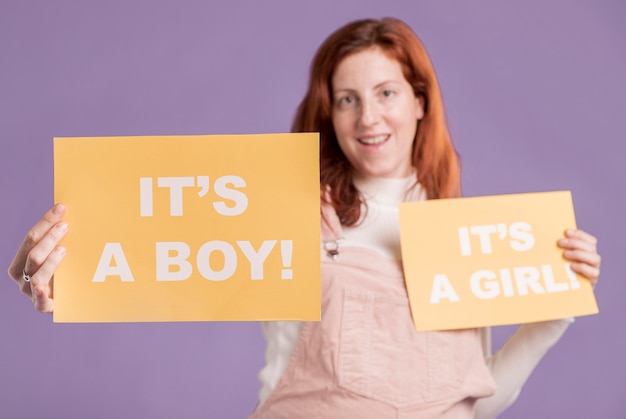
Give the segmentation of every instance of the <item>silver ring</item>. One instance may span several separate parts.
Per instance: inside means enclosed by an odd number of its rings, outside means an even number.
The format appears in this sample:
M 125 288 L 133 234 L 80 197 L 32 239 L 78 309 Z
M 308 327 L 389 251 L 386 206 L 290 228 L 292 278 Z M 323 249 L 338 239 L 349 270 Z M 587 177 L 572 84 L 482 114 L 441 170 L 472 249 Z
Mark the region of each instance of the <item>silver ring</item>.
M 26 274 L 24 269 L 23 272 L 22 276 L 24 281 L 26 282 L 30 282 L 31 278 L 31 275 Z

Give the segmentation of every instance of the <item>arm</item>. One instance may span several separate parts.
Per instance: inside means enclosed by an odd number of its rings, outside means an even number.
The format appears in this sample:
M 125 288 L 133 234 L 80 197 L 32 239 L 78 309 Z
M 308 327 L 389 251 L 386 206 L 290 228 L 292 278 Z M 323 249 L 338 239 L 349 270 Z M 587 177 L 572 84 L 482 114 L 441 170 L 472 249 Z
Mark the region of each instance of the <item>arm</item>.
M 65 207 L 58 203 L 48 211 L 30 230 L 18 250 L 8 270 L 8 274 L 18 285 L 22 293 L 30 297 L 36 310 L 43 312 L 53 312 L 53 274 L 65 255 L 65 248 L 59 245 L 60 240 L 67 234 L 68 226 L 62 220 L 65 213 Z M 25 281 L 24 274 L 30 275 L 30 281 Z
M 476 405 L 476 418 L 485 419 L 494 417 L 508 407 L 517 399 L 522 387 L 534 369 L 548 350 L 557 343 L 568 327 L 572 323 L 573 319 L 556 320 L 522 325 L 518 329 L 496 354 L 487 358 L 486 362 L 497 385 L 496 392 L 492 396 L 479 400 Z M 564 250 L 563 254 L 564 258 L 570 261 L 572 270 L 585 277 L 595 286 L 599 275 L 601 258 L 597 252 L 597 242 L 596 238 L 581 230 L 567 230 L 564 237 L 559 240 L 557 244 Z
M 479 400 L 476 405 L 476 418 L 486 419 L 493 418 L 515 402 L 524 384 L 534 369 L 548 350 L 559 340 L 574 319 L 563 319 L 522 325 L 517 330 L 505 343 L 500 350 L 486 360 L 487 365 L 497 385 L 496 391 L 492 396 Z

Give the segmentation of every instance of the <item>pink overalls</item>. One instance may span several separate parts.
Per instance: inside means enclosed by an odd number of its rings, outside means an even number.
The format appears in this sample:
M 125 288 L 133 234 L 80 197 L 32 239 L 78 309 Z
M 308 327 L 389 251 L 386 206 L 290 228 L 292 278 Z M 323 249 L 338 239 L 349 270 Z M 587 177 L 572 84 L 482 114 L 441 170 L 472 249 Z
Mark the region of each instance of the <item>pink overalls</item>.
M 333 247 L 342 236 L 341 226 L 332 207 L 323 205 L 322 238 L 328 251 L 322 252 L 322 321 L 305 323 L 288 367 L 267 400 L 251 415 L 249 419 L 345 418 L 349 419 L 420 418 L 473 418 L 475 399 L 493 394 L 495 385 L 484 362 L 479 331 L 475 329 L 439 332 L 416 332 L 411 318 L 401 262 L 383 257 L 367 249 L 351 247 Z

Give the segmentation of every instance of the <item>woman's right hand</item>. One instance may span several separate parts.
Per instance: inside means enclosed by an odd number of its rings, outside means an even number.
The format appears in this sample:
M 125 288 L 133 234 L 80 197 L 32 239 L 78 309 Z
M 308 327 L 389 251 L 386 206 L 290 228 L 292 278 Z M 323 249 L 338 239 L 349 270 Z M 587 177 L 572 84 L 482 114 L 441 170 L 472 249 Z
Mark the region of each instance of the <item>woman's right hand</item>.
M 66 208 L 61 204 L 56 204 L 30 229 L 18 250 L 8 270 L 9 275 L 18 285 L 22 293 L 30 297 L 36 310 L 40 312 L 53 312 L 53 275 L 66 253 L 65 247 L 58 244 L 68 231 L 68 224 L 62 221 Z M 30 281 L 25 281 L 24 276 L 30 276 Z

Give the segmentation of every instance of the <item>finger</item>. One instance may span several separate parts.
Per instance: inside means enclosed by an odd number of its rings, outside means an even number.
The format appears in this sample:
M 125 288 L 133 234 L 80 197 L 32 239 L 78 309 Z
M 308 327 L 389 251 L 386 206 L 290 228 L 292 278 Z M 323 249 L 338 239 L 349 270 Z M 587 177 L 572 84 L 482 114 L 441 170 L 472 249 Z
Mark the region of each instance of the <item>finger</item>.
M 580 229 L 567 229 L 565 232 L 565 236 L 568 237 L 580 239 L 585 241 L 594 245 L 594 246 L 597 245 L 597 238 L 594 236 Z
M 581 275 L 591 281 L 594 286 L 600 274 L 600 270 L 599 267 L 594 267 L 590 265 L 583 263 L 571 263 L 571 270 Z
M 566 237 L 559 239 L 557 243 L 559 247 L 566 249 L 575 249 L 584 250 L 590 252 L 595 253 L 597 248 L 597 241 L 595 237 L 591 236 L 586 233 L 582 234 L 572 233 L 566 233 Z
M 38 311 L 42 313 L 52 313 L 54 308 L 54 302 L 51 296 L 51 287 L 47 285 L 38 285 L 32 287 L 33 291 L 33 295 L 32 300 L 33 300 L 34 308 Z
M 565 238 L 572 242 L 577 243 L 585 243 L 593 247 L 597 246 L 597 238 L 594 236 L 582 230 L 578 229 L 567 229 L 564 233 Z
M 22 279 L 22 275 L 28 255 L 32 249 L 48 231 L 62 219 L 65 213 L 65 207 L 61 204 L 56 204 L 49 210 L 43 216 L 29 231 L 19 248 L 8 270 L 9 276 L 19 283 Z
M 32 298 L 36 310 L 43 312 L 51 312 L 53 309 L 53 275 L 66 254 L 66 247 L 57 245 L 34 275 L 31 278 Z
M 28 255 L 23 270 L 27 273 L 36 273 L 49 257 L 63 237 L 65 236 L 68 230 L 68 225 L 64 222 L 59 222 L 50 229 L 31 250 Z M 31 274 L 32 278 L 35 274 Z
M 594 252 L 590 252 L 581 250 L 567 250 L 563 252 L 563 256 L 569 261 L 581 263 L 585 263 L 593 267 L 599 268 L 601 263 L 601 257 L 598 253 Z

